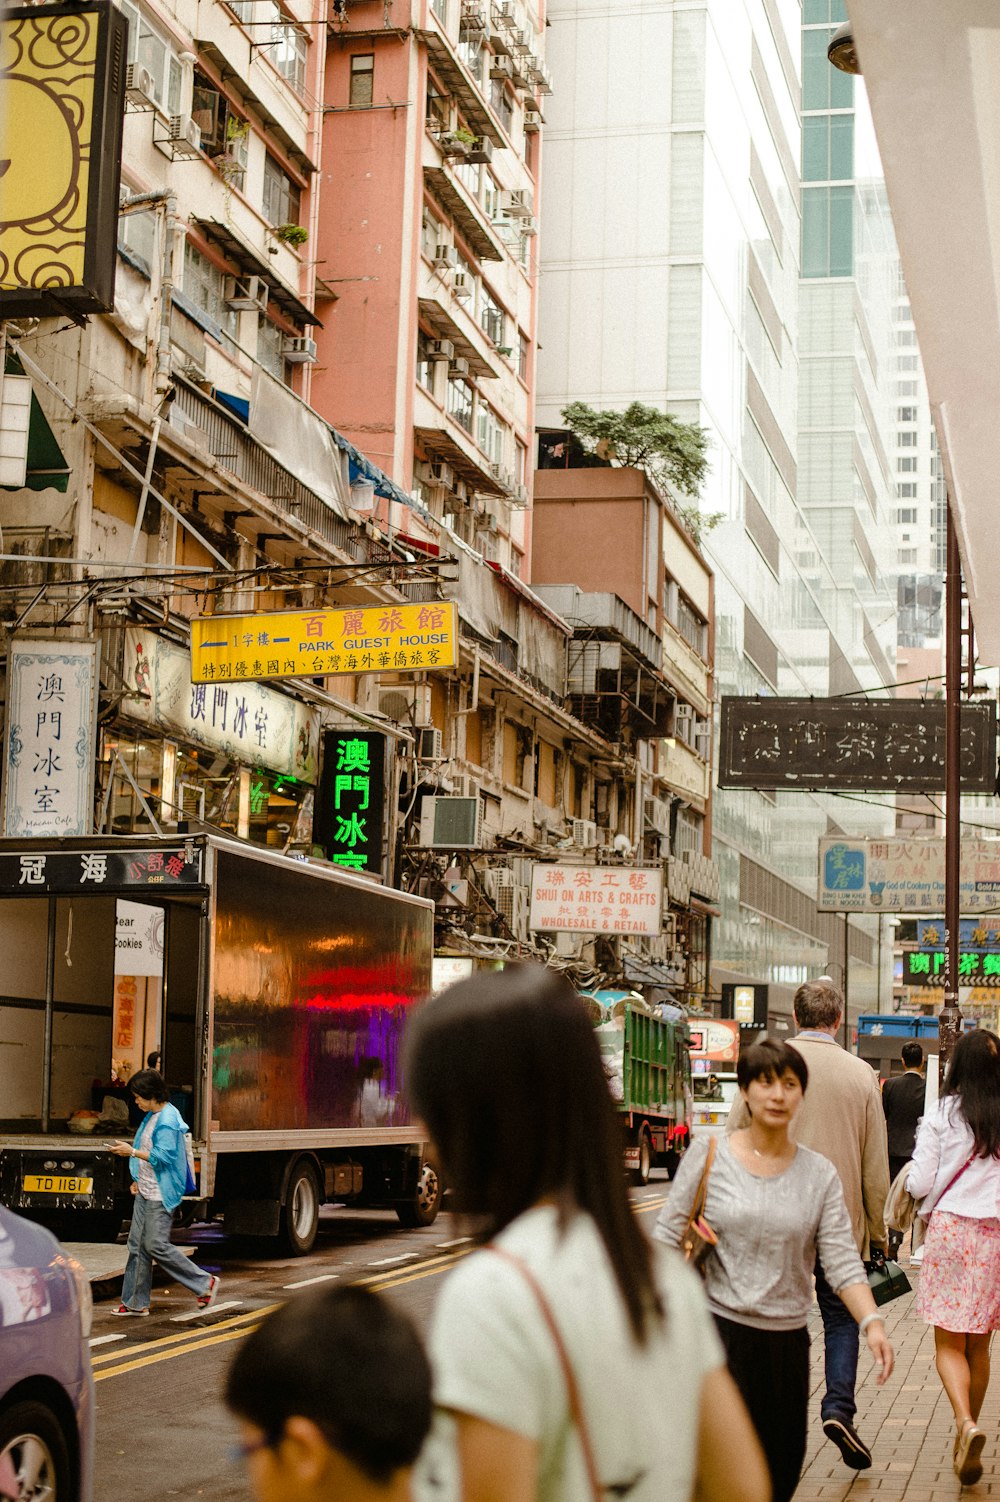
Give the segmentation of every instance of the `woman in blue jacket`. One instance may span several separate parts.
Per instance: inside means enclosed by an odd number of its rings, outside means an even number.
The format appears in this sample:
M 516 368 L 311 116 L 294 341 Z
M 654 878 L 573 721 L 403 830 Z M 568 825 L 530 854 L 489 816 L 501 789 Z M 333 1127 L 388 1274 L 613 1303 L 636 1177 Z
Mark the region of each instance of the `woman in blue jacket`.
M 145 1113 L 132 1144 L 120 1140 L 111 1144 L 113 1154 L 129 1157 L 135 1202 L 127 1246 L 128 1252 L 121 1302 L 114 1313 L 120 1316 L 148 1316 L 153 1259 L 176 1281 L 197 1293 L 198 1308 L 207 1310 L 216 1302 L 220 1279 L 193 1264 L 170 1240 L 173 1214 L 187 1190 L 188 1169 L 185 1139 L 188 1128 L 176 1108 L 169 1103 L 165 1080 L 156 1070 L 146 1069 L 135 1075 L 128 1085 L 138 1105 Z

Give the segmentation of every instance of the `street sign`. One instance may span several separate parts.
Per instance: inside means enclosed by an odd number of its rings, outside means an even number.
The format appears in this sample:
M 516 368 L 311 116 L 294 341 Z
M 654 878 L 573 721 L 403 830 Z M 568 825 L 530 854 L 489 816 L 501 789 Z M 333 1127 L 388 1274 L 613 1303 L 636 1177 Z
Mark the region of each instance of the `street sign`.
M 385 797 L 386 736 L 380 733 L 348 729 L 327 731 L 324 735 L 324 765 L 316 808 L 314 827 L 316 837 L 325 848 L 331 861 L 349 869 L 381 874 L 383 861 L 383 828 Z
M 194 618 L 191 623 L 191 678 L 193 682 L 240 681 L 300 676 L 309 677 L 371 672 L 419 672 L 455 666 L 458 660 L 457 608 L 453 601 L 416 604 Z
M 645 868 L 562 865 L 539 863 L 532 870 L 529 928 L 538 931 L 562 931 L 659 936 L 661 929 L 663 866 Z
M 821 911 L 926 914 L 940 913 L 944 907 L 944 840 L 940 838 L 914 839 L 858 839 L 822 838 L 819 842 L 818 906 Z M 962 840 L 960 872 L 960 909 L 967 914 L 993 912 L 1000 908 L 1000 840 Z
M 1000 952 L 1000 915 L 978 917 L 977 919 L 960 919 L 960 950 L 983 950 L 990 948 Z M 943 918 L 917 919 L 917 947 L 921 949 L 934 950 L 943 946 L 945 937 L 945 927 Z
M 727 788 L 863 790 L 874 792 L 943 792 L 945 785 L 945 714 L 943 701 L 796 698 L 723 696 L 718 786 Z M 961 775 L 963 793 L 994 793 L 997 782 L 997 705 L 993 702 L 963 702 L 961 710 Z
M 947 957 L 944 949 L 934 951 L 908 950 L 903 952 L 903 984 L 910 986 L 944 986 Z M 959 955 L 959 985 L 994 988 L 1000 987 L 1000 952 L 964 950 Z

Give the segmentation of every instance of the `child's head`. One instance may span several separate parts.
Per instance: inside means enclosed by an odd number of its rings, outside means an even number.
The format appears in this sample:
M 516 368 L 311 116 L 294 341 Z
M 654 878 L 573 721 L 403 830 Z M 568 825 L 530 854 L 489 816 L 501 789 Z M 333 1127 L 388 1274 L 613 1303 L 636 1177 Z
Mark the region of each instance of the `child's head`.
M 377 1295 L 359 1286 L 321 1291 L 295 1299 L 267 1318 L 239 1349 L 228 1373 L 225 1395 L 228 1406 L 243 1423 L 241 1453 L 246 1457 L 253 1489 L 260 1502 L 319 1502 L 328 1497 L 344 1502 L 390 1494 L 414 1462 L 423 1445 L 431 1422 L 431 1381 L 429 1365 L 416 1331 L 405 1316 Z

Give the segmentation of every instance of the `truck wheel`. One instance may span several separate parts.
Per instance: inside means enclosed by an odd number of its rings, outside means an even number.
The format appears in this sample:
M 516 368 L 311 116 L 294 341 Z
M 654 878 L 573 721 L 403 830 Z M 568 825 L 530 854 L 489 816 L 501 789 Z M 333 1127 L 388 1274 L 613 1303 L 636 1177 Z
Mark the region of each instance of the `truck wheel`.
M 652 1146 L 648 1132 L 643 1128 L 640 1132 L 638 1147 L 638 1165 L 633 1171 L 633 1181 L 636 1185 L 643 1186 L 649 1183 L 652 1161 Z
M 667 1151 L 664 1157 L 664 1162 L 667 1174 L 669 1180 L 673 1180 L 679 1167 L 681 1159 L 681 1155 L 676 1149 L 672 1148 Z
M 0 1461 L 6 1461 L 22 1485 L 17 1497 L 23 1502 L 70 1502 L 71 1469 L 67 1441 L 56 1416 L 44 1403 L 32 1400 L 16 1403 L 0 1416 Z
M 282 1218 L 280 1238 L 285 1248 L 296 1255 L 305 1255 L 313 1248 L 318 1230 L 320 1198 L 314 1170 L 308 1162 L 300 1161 L 293 1167 L 288 1180 L 286 1198 L 282 1208 Z
M 399 1221 L 406 1229 L 432 1225 L 437 1216 L 441 1203 L 443 1188 L 439 1173 L 432 1163 L 426 1160 L 422 1163 L 414 1195 L 409 1200 L 397 1202 L 395 1208 Z

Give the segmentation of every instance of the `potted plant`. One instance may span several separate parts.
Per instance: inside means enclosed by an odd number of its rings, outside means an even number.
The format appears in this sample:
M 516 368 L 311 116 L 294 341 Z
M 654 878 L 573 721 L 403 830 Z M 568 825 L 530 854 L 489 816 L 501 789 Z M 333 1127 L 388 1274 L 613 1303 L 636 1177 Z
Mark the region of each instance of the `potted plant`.
M 273 233 L 278 240 L 292 247 L 298 247 L 306 243 L 308 239 L 308 232 L 306 228 L 298 224 L 292 223 L 286 223 L 273 227 Z

